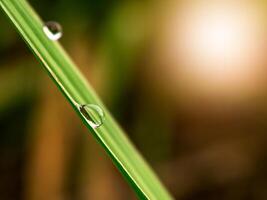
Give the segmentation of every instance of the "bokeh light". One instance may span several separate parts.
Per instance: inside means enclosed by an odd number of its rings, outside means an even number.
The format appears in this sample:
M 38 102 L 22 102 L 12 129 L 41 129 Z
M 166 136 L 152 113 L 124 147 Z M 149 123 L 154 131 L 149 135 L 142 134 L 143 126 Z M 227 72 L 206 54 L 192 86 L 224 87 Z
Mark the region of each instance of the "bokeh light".
M 167 67 L 171 79 L 176 86 L 186 85 L 188 91 L 192 90 L 194 94 L 202 93 L 209 96 L 219 96 L 219 98 L 243 98 L 259 92 L 260 87 L 263 82 L 264 66 L 266 62 L 265 56 L 266 44 L 266 28 L 263 13 L 258 3 L 241 1 L 214 1 L 207 0 L 203 1 L 186 1 L 181 5 L 177 6 L 173 13 L 169 15 L 167 25 L 164 36 L 163 51 L 172 67 Z

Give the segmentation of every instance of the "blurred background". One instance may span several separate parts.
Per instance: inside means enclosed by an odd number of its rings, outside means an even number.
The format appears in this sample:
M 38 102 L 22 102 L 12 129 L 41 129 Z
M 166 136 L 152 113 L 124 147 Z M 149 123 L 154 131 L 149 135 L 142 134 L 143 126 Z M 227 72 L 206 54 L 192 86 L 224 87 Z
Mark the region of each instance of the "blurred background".
M 175 198 L 181 200 L 248 200 L 252 199 L 263 200 L 267 199 L 267 102 L 267 61 L 266 54 L 267 2 L 260 0 L 179 0 L 146 0 L 140 1 L 124 0 L 29 0 L 44 21 L 58 21 L 63 27 L 63 37 L 60 41 L 140 151 L 148 161 Z M 71 108 L 16 32 L 2 11 L 0 17 L 0 189 L 0 199 L 53 200 L 83 200 L 88 199 L 105 200 L 136 199 L 134 193 L 121 176 L 103 150 L 88 132 Z

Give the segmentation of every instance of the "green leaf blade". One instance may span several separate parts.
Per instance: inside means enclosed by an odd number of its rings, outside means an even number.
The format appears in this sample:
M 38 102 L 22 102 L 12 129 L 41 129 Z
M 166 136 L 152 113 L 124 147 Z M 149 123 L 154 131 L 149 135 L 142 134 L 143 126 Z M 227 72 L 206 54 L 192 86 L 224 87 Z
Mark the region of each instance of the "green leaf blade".
M 172 198 L 160 181 L 129 140 L 123 131 L 115 121 L 103 104 L 92 88 L 63 49 L 58 42 L 52 41 L 47 37 L 43 31 L 43 23 L 28 3 L 24 0 L 0 0 L 0 5 L 8 17 L 12 22 L 27 44 L 43 65 L 48 73 L 71 104 L 89 130 L 104 148 L 114 163 L 122 173 L 126 179 L 134 189 L 140 199 L 152 199 L 167 200 Z M 84 118 L 77 106 L 81 104 L 94 104 L 99 106 L 105 113 L 105 120 L 103 125 L 96 129 L 93 129 Z

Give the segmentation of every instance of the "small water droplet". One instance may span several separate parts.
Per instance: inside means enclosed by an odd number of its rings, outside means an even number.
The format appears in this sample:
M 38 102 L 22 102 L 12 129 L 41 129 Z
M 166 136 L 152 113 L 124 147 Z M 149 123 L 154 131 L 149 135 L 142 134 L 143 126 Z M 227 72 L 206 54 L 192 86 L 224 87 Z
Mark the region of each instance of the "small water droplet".
M 62 30 L 62 28 L 60 24 L 56 22 L 52 21 L 48 21 L 50 22 L 46 22 L 43 28 L 44 33 L 46 34 L 49 39 L 55 41 L 61 38 L 63 33 Z
M 83 116 L 87 121 L 91 127 L 95 129 L 99 127 L 103 124 L 104 118 L 105 118 L 103 110 L 98 106 L 93 104 L 84 104 L 79 106 L 79 110 Z

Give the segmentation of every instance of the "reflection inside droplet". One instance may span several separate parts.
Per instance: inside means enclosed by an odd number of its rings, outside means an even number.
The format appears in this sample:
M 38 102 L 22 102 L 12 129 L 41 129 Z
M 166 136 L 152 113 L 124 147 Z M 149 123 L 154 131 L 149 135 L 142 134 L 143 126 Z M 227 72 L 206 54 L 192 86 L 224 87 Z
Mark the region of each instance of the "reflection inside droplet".
M 100 127 L 103 123 L 105 117 L 104 114 L 103 110 L 98 106 L 93 104 L 84 104 L 79 106 L 79 110 L 80 112 L 92 128 L 95 128 L 93 129 Z
M 52 21 L 48 21 L 50 22 L 46 22 L 43 28 L 44 33 L 46 34 L 49 39 L 55 41 L 61 38 L 63 33 L 62 30 L 62 28 L 60 24 L 56 22 Z

